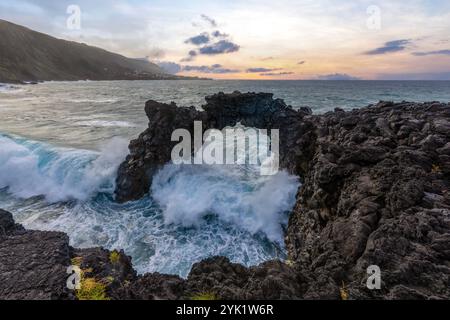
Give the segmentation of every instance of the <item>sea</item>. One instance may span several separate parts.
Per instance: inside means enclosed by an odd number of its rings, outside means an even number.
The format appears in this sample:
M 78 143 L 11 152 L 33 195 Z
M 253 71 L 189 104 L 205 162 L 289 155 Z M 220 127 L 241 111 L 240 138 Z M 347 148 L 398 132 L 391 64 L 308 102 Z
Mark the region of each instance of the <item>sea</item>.
M 181 106 L 195 106 L 200 109 L 205 102 L 204 97 L 219 92 L 269 92 L 296 108 L 308 106 L 318 115 L 338 107 L 349 111 L 382 101 L 433 101 L 450 102 L 450 82 L 428 81 L 250 81 L 194 80 L 188 81 L 112 81 L 48 82 L 35 85 L 18 85 L 0 84 L 0 208 L 10 211 L 18 223 L 30 229 L 66 232 L 69 236 L 72 246 L 79 248 L 99 247 L 124 250 L 131 258 L 138 273 L 157 272 L 187 277 L 193 263 L 215 255 L 227 256 L 232 261 L 251 267 L 270 259 L 285 259 L 284 232 L 301 182 L 299 178 L 282 171 L 273 176 L 260 176 L 257 166 L 186 166 L 178 167 L 168 164 L 157 173 L 147 196 L 138 201 L 121 204 L 114 202 L 115 181 L 118 167 L 127 155 L 129 141 L 137 137 L 149 124 L 144 111 L 145 102 L 150 99 L 167 103 L 174 102 Z

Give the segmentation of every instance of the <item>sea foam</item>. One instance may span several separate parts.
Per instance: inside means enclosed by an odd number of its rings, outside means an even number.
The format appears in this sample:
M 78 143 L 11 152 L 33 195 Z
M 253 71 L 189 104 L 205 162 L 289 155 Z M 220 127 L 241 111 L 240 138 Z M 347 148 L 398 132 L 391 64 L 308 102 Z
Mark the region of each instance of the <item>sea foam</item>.
M 248 170 L 242 167 L 223 166 L 190 165 L 180 166 L 168 165 L 155 176 L 152 188 L 152 196 L 162 207 L 165 222 L 178 224 L 187 227 L 200 227 L 207 215 L 216 215 L 221 221 L 233 224 L 253 234 L 261 232 L 270 240 L 283 245 L 283 235 L 282 226 L 287 224 L 288 214 L 295 202 L 295 196 L 299 186 L 298 178 L 282 171 L 271 177 L 258 177 L 258 171 Z
M 118 166 L 126 156 L 128 142 L 119 138 L 113 139 L 98 152 L 69 148 L 60 148 L 43 143 L 13 136 L 0 134 L 0 190 L 2 207 L 13 212 L 17 221 L 29 229 L 62 231 L 68 234 L 74 247 L 91 247 L 102 246 L 111 250 L 120 248 L 133 257 L 133 265 L 139 273 L 158 272 L 187 276 L 193 263 L 215 255 L 227 256 L 233 261 L 249 266 L 277 257 L 283 258 L 283 227 L 287 224 L 288 212 L 292 209 L 299 184 L 298 178 L 281 171 L 275 176 L 260 176 L 258 166 L 190 165 L 183 166 L 165 165 L 154 177 L 150 195 L 141 200 L 124 204 L 115 203 L 112 196 Z
M 22 92 L 22 89 L 17 86 L 15 86 L 13 85 L 0 83 L 0 93 L 17 93 Z
M 243 150 L 236 150 L 234 145 L 223 145 L 217 141 L 209 142 L 224 148 L 224 154 L 230 153 L 242 158 L 243 162 L 253 155 L 259 154 L 260 164 L 226 165 L 178 165 L 168 164 L 153 178 L 152 197 L 163 207 L 164 222 L 177 224 L 187 227 L 199 227 L 207 216 L 216 215 L 220 221 L 233 224 L 253 234 L 262 233 L 271 241 L 283 245 L 283 232 L 282 227 L 287 224 L 288 212 L 294 206 L 296 193 L 300 184 L 298 178 L 282 171 L 272 176 L 261 176 L 260 166 L 269 158 L 267 141 L 271 139 L 265 134 L 264 143 L 258 144 L 246 144 Z M 238 124 L 234 127 L 239 134 L 239 138 L 245 141 L 247 135 L 253 130 Z
M 56 148 L 43 143 L 5 135 L 0 135 L 0 188 L 7 188 L 8 192 L 19 198 L 30 198 L 36 196 L 44 196 L 48 202 L 56 202 L 72 200 L 86 201 L 98 192 L 111 192 L 114 187 L 114 180 L 117 169 L 126 156 L 128 143 L 124 139 L 114 138 L 103 146 L 100 152 L 63 148 Z

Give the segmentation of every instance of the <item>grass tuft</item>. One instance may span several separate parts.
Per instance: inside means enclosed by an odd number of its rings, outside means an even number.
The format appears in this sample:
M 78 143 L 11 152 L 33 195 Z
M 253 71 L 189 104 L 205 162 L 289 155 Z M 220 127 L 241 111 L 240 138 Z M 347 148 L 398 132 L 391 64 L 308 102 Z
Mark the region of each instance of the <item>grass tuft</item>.
M 115 250 L 110 253 L 109 259 L 112 264 L 117 264 L 119 262 L 120 258 L 120 253 Z
M 291 268 L 295 266 L 295 262 L 289 259 L 285 261 L 285 263 L 288 267 L 292 267 Z
M 81 284 L 81 288 L 76 291 L 76 297 L 80 300 L 110 300 L 106 294 L 106 285 L 98 281 L 94 278 L 85 278 L 87 279 L 82 279 Z
M 71 259 L 71 265 L 80 267 L 82 263 L 83 259 L 82 257 L 75 257 Z
M 349 296 L 348 290 L 347 290 L 344 282 L 343 281 L 342 286 L 340 289 L 340 295 L 342 300 L 348 300 Z
M 201 292 L 203 293 L 194 294 L 194 295 L 190 297 L 190 300 L 199 301 L 203 301 L 218 300 L 218 298 L 214 293 L 208 292 Z
M 438 165 L 434 164 L 432 166 L 432 173 L 440 173 L 441 171 L 441 169 Z

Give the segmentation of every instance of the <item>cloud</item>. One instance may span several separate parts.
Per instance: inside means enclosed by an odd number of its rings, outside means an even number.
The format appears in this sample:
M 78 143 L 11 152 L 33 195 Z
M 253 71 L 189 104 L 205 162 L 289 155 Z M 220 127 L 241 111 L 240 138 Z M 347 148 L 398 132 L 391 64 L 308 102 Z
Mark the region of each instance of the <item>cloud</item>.
M 188 56 L 182 59 L 181 58 L 181 62 L 188 62 L 193 61 L 198 54 L 196 50 L 192 50 L 188 52 Z
M 210 42 L 210 37 L 208 33 L 202 33 L 202 34 L 192 37 L 186 40 L 185 43 L 188 43 L 196 45 L 202 45 Z
M 322 75 L 317 76 L 317 79 L 320 80 L 360 80 L 360 79 L 347 74 L 335 73 L 336 74 Z
M 156 62 L 156 64 L 163 70 L 167 73 L 172 74 L 176 74 L 182 71 L 182 66 L 179 64 L 172 62 L 162 61 Z
M 263 73 L 270 72 L 280 70 L 282 69 L 278 68 L 274 69 L 259 67 L 255 68 L 250 68 L 245 71 L 248 73 Z
M 197 50 L 197 49 L 189 51 L 188 56 L 180 61 L 184 62 L 193 61 L 195 57 L 200 54 L 205 55 L 214 55 L 235 52 L 239 50 L 240 46 L 226 39 L 230 36 L 217 30 L 211 33 L 204 32 L 199 35 L 190 38 L 185 41 L 185 43 L 190 44 L 197 46 L 204 46 Z M 213 38 L 222 38 L 222 40 L 216 42 L 211 44 L 210 43 Z
M 227 40 L 222 40 L 218 42 L 210 45 L 208 45 L 201 48 L 200 47 L 199 53 L 205 55 L 213 55 L 229 53 L 235 52 L 239 51 L 240 47 L 240 46 L 234 43 Z
M 295 73 L 293 72 L 281 72 L 277 73 L 269 72 L 267 73 L 262 73 L 259 75 L 264 76 L 276 76 L 287 75 L 291 75 Z
M 354 1 L 302 1 L 311 5 L 294 6 L 290 0 L 275 5 L 272 1 L 234 1 L 197 4 L 189 5 L 185 2 L 158 1 L 154 2 L 138 0 L 106 1 L 78 0 L 73 2 L 48 0 L 0 0 L 0 17 L 59 38 L 82 42 L 132 57 L 154 56 L 154 60 L 173 61 L 182 64 L 208 65 L 219 62 L 226 66 L 235 67 L 217 56 L 196 56 L 193 62 L 180 62 L 181 58 L 190 57 L 187 52 L 214 43 L 224 38 L 211 36 L 211 42 L 198 46 L 183 43 L 187 38 L 207 32 L 211 35 L 216 30 L 236 37 L 227 39 L 242 46 L 239 52 L 223 57 L 237 57 L 243 61 L 256 60 L 262 66 L 276 67 L 289 60 L 294 71 L 312 67 L 304 77 L 337 72 L 362 75 L 372 79 L 377 73 L 437 72 L 446 68 L 445 53 L 430 54 L 436 50 L 450 49 L 450 43 L 439 42 L 447 39 L 450 22 L 448 18 L 450 1 L 442 0 L 425 1 L 415 0 L 408 3 L 407 13 L 403 1 L 375 0 L 383 10 L 384 32 L 369 34 L 367 28 L 357 27 L 365 24 L 366 6 Z M 66 29 L 67 16 L 66 11 L 68 2 L 79 4 L 82 10 L 82 30 L 77 33 Z M 309 57 L 298 54 L 302 52 L 328 60 L 328 65 L 342 67 L 325 71 L 320 69 L 325 66 L 308 61 L 304 66 L 296 63 Z M 411 38 L 411 44 L 402 45 L 386 50 L 380 49 L 387 41 Z M 148 54 L 154 46 L 168 49 L 165 56 Z M 259 59 L 273 55 L 280 64 L 270 64 Z M 367 58 L 386 58 L 391 56 L 395 60 L 373 61 L 367 64 Z M 244 72 L 243 78 L 254 75 L 245 73 L 246 66 L 235 66 Z M 210 22 L 201 17 L 202 13 L 218 27 L 212 27 Z M 339 54 L 332 54 L 329 48 L 339 48 Z M 379 55 L 365 55 L 364 52 L 370 50 Z M 193 19 L 197 28 L 193 29 L 190 23 Z M 423 28 L 411 28 L 414 23 Z M 413 44 L 421 44 L 416 49 Z M 359 72 L 353 71 L 356 65 Z M 217 59 L 208 61 L 207 57 Z M 429 37 L 424 40 L 417 40 L 424 37 Z M 418 51 L 418 56 L 411 54 Z M 359 1 L 364 3 L 373 1 Z
M 450 49 L 446 50 L 442 50 L 432 51 L 421 52 L 417 52 L 411 53 L 415 56 L 420 56 L 437 55 L 450 55 Z
M 218 30 L 217 30 L 213 32 L 212 35 L 213 37 L 220 38 L 227 38 L 229 35 L 225 33 L 223 33 Z
M 176 74 L 184 71 L 187 72 L 195 72 L 213 74 L 219 74 L 236 73 L 240 72 L 239 70 L 226 68 L 219 64 L 214 64 L 210 66 L 202 65 L 203 66 L 183 65 L 174 62 L 166 61 L 160 61 L 155 63 L 166 72 L 170 74 Z
M 166 54 L 165 50 L 164 50 L 160 48 L 154 48 L 150 50 L 147 56 L 148 59 L 163 59 Z
M 233 73 L 237 73 L 240 71 L 239 70 L 224 68 L 222 65 L 218 64 L 213 64 L 215 65 L 207 66 L 193 66 L 187 65 L 183 67 L 183 71 L 192 72 L 192 71 L 197 72 L 203 73 L 220 74 Z
M 217 27 L 217 22 L 212 18 L 204 14 L 203 15 L 202 13 L 201 18 L 206 21 L 213 27 Z
M 380 55 L 402 51 L 407 48 L 405 47 L 412 42 L 408 39 L 402 39 L 404 40 L 400 40 L 390 41 L 385 43 L 384 46 L 365 52 L 366 55 Z
M 297 63 L 299 65 L 303 65 L 307 62 L 305 61 L 301 61 Z

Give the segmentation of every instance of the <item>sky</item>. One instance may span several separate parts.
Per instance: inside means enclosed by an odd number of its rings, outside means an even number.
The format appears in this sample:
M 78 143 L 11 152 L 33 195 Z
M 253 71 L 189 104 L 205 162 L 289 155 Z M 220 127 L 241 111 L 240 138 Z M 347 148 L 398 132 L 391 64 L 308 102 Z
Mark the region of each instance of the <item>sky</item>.
M 293 79 L 344 80 L 360 79 L 369 80 L 450 80 L 450 0 L 444 0 L 296 0 L 219 0 L 121 0 L 0 0 L 0 18 L 60 38 L 89 44 L 133 58 L 144 58 L 158 64 L 168 72 L 181 75 L 201 76 L 218 79 L 269 79 L 278 80 Z

